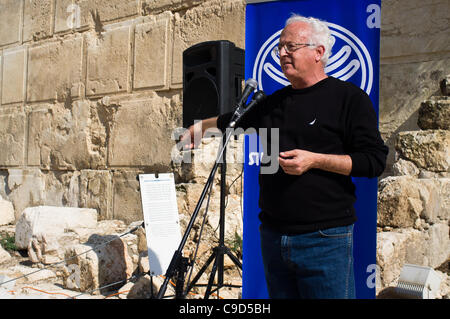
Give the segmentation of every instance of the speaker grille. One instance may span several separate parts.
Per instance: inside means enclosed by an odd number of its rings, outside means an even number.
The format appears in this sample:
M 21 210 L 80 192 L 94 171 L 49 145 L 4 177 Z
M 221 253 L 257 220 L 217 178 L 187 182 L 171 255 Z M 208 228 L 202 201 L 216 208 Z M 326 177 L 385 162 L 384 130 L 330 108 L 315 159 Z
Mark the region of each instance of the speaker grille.
M 215 116 L 219 113 L 219 94 L 218 89 L 214 82 L 208 78 L 204 77 L 194 79 L 188 84 L 183 97 L 184 104 L 194 106 L 189 108 L 184 108 L 183 113 L 183 121 L 185 128 L 193 124 L 194 120 L 198 120 Z

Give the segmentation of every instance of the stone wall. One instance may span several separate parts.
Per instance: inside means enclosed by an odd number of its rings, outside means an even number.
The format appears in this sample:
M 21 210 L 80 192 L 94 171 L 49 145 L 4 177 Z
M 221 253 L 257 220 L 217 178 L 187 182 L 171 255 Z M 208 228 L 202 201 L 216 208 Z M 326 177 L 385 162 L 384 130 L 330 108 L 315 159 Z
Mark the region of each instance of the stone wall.
M 225 39 L 232 41 L 239 47 L 244 47 L 244 26 L 245 6 L 242 0 L 213 1 L 187 0 L 126 0 L 0 0 L 0 196 L 13 202 L 16 219 L 27 206 L 45 205 L 87 207 L 98 209 L 100 219 L 119 219 L 129 222 L 142 219 L 137 178 L 138 173 L 171 172 L 171 150 L 175 143 L 171 138 L 172 130 L 182 125 L 182 51 L 192 45 L 203 41 Z
M 0 197 L 12 203 L 16 220 L 26 207 L 42 205 L 97 208 L 99 220 L 119 219 L 127 223 L 143 219 L 137 177 L 139 173 L 174 172 L 176 176 L 178 203 L 182 225 L 186 225 L 209 169 L 202 163 L 188 167 L 173 164 L 171 152 L 175 143 L 171 138 L 173 130 L 182 125 L 182 51 L 198 42 L 227 39 L 244 49 L 245 0 L 0 0 Z M 426 116 L 418 114 L 431 112 L 436 108 L 421 107 L 423 101 L 431 105 L 439 91 L 440 81 L 450 72 L 449 27 L 449 2 L 445 0 L 382 0 L 380 68 L 380 131 L 391 149 L 384 177 L 394 175 L 380 182 L 378 256 L 383 288 L 394 283 L 404 261 L 436 267 L 448 257 L 448 181 L 448 131 L 429 134 L 419 129 L 418 120 L 426 121 Z M 228 190 L 233 213 L 239 221 L 240 183 L 236 183 Z M 207 221 L 211 229 L 217 229 L 217 214 L 211 214 Z M 239 166 L 230 170 L 229 186 L 239 172 Z M 211 209 L 218 211 L 217 191 Z M 242 231 L 242 225 L 233 225 L 229 230 Z M 428 157 L 427 149 L 433 149 L 433 157 Z M 208 141 L 203 147 L 212 152 Z M 227 233 L 228 241 L 232 240 L 233 233 Z M 206 246 L 201 248 L 206 256 L 208 250 Z
M 417 130 L 418 110 L 422 101 L 439 94 L 439 83 L 450 71 L 450 48 L 447 41 L 450 37 L 449 19 L 450 3 L 445 0 L 382 0 L 380 55 L 380 93 L 379 126 L 383 137 L 390 148 L 387 168 L 384 175 L 392 175 L 392 166 L 394 161 L 396 133 L 402 131 Z

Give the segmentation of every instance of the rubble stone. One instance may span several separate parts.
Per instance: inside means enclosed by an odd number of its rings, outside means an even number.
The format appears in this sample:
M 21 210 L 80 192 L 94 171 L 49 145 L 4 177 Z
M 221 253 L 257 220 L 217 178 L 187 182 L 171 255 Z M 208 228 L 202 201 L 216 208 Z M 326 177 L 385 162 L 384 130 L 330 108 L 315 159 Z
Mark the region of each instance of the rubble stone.
M 0 197 L 0 225 L 6 225 L 11 224 L 15 222 L 15 217 L 13 204 L 10 201 L 4 200 Z
M 17 222 L 16 227 L 15 242 L 18 249 L 27 249 L 33 236 L 42 235 L 48 235 L 52 236 L 61 235 L 68 230 L 79 228 L 95 228 L 97 223 L 97 214 L 96 210 L 79 208 L 65 207 L 37 206 L 39 207 L 30 207 L 25 209 Z
M 422 130 L 431 129 L 435 129 L 450 130 L 450 99 L 445 99 L 431 100 L 432 99 L 422 102 L 420 108 L 419 107 L 418 125 Z
M 397 137 L 396 149 L 402 157 L 413 162 L 418 167 L 437 172 L 440 171 L 450 171 L 450 131 L 442 130 L 426 130 L 424 131 L 410 131 L 400 132 Z

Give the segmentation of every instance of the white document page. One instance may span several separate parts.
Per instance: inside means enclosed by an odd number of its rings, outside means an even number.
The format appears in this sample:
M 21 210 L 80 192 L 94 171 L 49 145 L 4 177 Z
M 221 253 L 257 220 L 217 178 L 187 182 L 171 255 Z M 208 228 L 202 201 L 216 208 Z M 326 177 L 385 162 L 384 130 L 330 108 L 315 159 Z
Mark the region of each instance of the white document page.
M 140 174 L 139 176 L 141 197 L 144 219 L 147 243 L 150 268 L 150 275 L 154 276 L 157 275 L 165 274 L 172 258 L 181 241 L 181 233 L 180 229 L 174 178 L 172 173 L 159 174 L 157 178 L 154 174 Z

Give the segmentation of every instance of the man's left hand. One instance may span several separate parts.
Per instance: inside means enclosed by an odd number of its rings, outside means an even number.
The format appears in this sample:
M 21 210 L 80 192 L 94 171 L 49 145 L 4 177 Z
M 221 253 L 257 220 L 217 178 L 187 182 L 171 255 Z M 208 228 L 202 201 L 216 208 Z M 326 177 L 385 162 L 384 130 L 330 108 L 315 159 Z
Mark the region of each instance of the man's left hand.
M 279 163 L 283 170 L 286 174 L 295 175 L 301 175 L 310 169 L 315 167 L 317 155 L 316 153 L 298 149 L 294 149 L 289 151 L 281 152 L 279 158 Z

